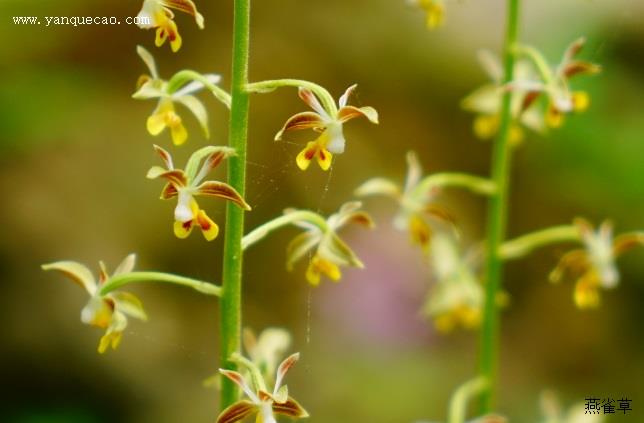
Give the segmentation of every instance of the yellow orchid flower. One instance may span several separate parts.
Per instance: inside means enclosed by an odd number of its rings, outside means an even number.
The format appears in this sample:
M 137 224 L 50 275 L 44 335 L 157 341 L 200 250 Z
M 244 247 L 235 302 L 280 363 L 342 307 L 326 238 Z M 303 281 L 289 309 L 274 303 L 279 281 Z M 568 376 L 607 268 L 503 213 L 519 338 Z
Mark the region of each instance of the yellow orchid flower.
M 426 24 L 429 29 L 434 29 L 443 25 L 444 22 L 445 8 L 444 0 L 408 0 L 408 3 L 413 6 L 419 7 L 426 12 Z
M 490 78 L 491 82 L 480 87 L 463 99 L 461 105 L 463 109 L 476 115 L 473 124 L 474 133 L 481 139 L 488 140 L 496 136 L 499 128 L 502 99 L 507 89 L 503 85 L 503 69 L 498 57 L 485 49 L 478 53 L 479 60 L 484 70 Z M 527 92 L 516 89 L 512 90 L 511 109 L 513 120 L 510 131 L 510 142 L 514 145 L 520 144 L 524 137 L 524 127 L 539 133 L 545 132 L 545 125 L 542 113 L 535 107 L 531 107 L 533 99 L 529 98 Z M 530 79 L 535 74 L 528 62 L 524 60 L 518 60 L 515 66 L 515 79 L 522 80 Z
M 577 279 L 574 292 L 574 302 L 579 309 L 597 308 L 601 303 L 600 288 L 613 289 L 619 284 L 619 273 L 615 264 L 616 257 L 638 245 L 644 245 L 644 233 L 635 232 L 624 234 L 614 238 L 612 224 L 607 221 L 603 222 L 595 232 L 590 222 L 580 218 L 574 221 L 580 233 L 584 248 L 573 250 L 563 255 L 557 266 L 550 274 L 550 280 L 555 283 L 560 281 L 566 273 L 576 275 Z
M 137 16 L 138 26 L 143 29 L 156 29 L 155 45 L 160 48 L 168 39 L 173 52 L 177 52 L 180 48 L 182 44 L 182 40 L 175 22 L 173 9 L 189 14 L 194 17 L 197 24 L 200 29 L 204 29 L 204 18 L 197 10 L 196 6 L 192 0 L 144 0 L 142 8 Z
M 204 210 L 200 208 L 194 196 L 207 196 L 221 198 L 231 201 L 245 210 L 250 210 L 250 207 L 233 187 L 225 183 L 216 181 L 208 181 L 202 182 L 209 172 L 220 164 L 222 160 L 234 154 L 234 150 L 228 147 L 219 147 L 211 146 L 202 148 L 193 154 L 188 161 L 185 171 L 174 167 L 171 155 L 164 149 L 155 145 L 155 149 L 165 164 L 165 168 L 157 166 L 153 167 L 148 171 L 147 178 L 151 179 L 162 178 L 168 181 L 162 191 L 161 199 L 169 199 L 177 197 L 178 202 L 174 212 L 175 217 L 174 232 L 177 237 L 182 239 L 188 237 L 194 226 L 199 226 L 206 240 L 211 241 L 217 237 L 219 230 L 218 225 L 208 217 Z M 203 166 L 198 167 L 203 160 Z
M 117 268 L 112 276 L 108 276 L 104 263 L 100 261 L 100 269 L 98 283 L 92 273 L 87 267 L 79 263 L 71 261 L 61 261 L 41 266 L 45 270 L 55 270 L 61 272 L 85 289 L 91 297 L 81 313 L 81 322 L 107 330 L 101 338 L 98 347 L 98 352 L 103 353 L 110 347 L 116 349 L 121 341 L 122 335 L 128 323 L 127 315 L 142 320 L 147 320 L 147 316 L 139 299 L 132 294 L 125 292 L 118 292 L 100 295 L 100 288 L 108 282 L 111 277 L 131 272 L 134 267 L 136 258 L 134 254 L 129 254 Z
M 137 52 L 149 70 L 150 74 L 141 76 L 138 81 L 137 90 L 132 97 L 136 99 L 158 99 L 157 107 L 147 120 L 147 130 L 151 135 L 156 136 L 163 132 L 167 127 L 170 131 L 174 145 L 182 145 L 188 139 L 188 133 L 183 124 L 183 120 L 175 110 L 175 103 L 182 104 L 195 116 L 207 138 L 209 138 L 208 117 L 207 111 L 201 101 L 191 94 L 204 88 L 204 84 L 199 81 L 193 81 L 181 87 L 171 87 L 168 82 L 160 78 L 154 58 L 145 48 L 138 46 Z M 219 75 L 213 74 L 202 75 L 210 84 L 217 84 L 221 79 Z
M 347 105 L 351 93 L 355 90 L 357 85 L 353 85 L 346 90 L 339 100 L 337 108 L 334 104 L 327 105 L 325 110 L 320 101 L 312 91 L 301 87 L 298 92 L 301 99 L 312 108 L 314 112 L 305 112 L 299 113 L 289 118 L 283 127 L 275 136 L 275 140 L 281 140 L 283 135 L 287 131 L 310 129 L 320 133 L 317 139 L 307 143 L 306 147 L 299 153 L 296 159 L 296 163 L 301 170 L 306 170 L 314 158 L 321 168 L 326 171 L 330 168 L 332 160 L 334 154 L 342 154 L 345 149 L 345 139 L 343 133 L 343 124 L 349 120 L 359 117 L 365 117 L 373 123 L 378 124 L 378 112 L 371 107 L 356 107 Z
M 254 363 L 238 354 L 230 358 L 250 371 L 250 377 L 246 377 L 238 372 L 224 369 L 220 369 L 220 373 L 240 387 L 248 399 L 239 400 L 222 411 L 217 419 L 216 423 L 232 423 L 239 422 L 250 416 L 256 415 L 256 423 L 277 423 L 275 415 L 282 415 L 294 419 L 305 418 L 309 416 L 305 409 L 294 399 L 290 395 L 286 385 L 282 385 L 283 380 L 288 371 L 299 359 L 299 353 L 295 353 L 285 359 L 277 369 L 274 386 L 272 392 L 268 391 L 267 384 L 259 369 Z

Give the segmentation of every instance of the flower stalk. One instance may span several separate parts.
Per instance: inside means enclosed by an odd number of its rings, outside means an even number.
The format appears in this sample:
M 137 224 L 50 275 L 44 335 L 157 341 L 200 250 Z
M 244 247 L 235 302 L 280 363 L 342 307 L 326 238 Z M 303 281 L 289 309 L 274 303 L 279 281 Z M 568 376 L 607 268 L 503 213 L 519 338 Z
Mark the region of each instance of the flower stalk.
M 243 196 L 245 191 L 246 157 L 249 104 L 249 93 L 245 90 L 248 83 L 249 45 L 250 33 L 250 0 L 234 0 L 234 7 L 231 97 L 231 109 L 229 131 L 229 146 L 235 149 L 237 155 L 230 159 L 228 167 L 228 183 Z M 236 364 L 230 360 L 234 353 L 239 353 L 241 344 L 241 301 L 242 279 L 242 240 L 244 228 L 244 210 L 228 204 L 226 211 L 226 230 L 224 244 L 223 273 L 223 289 L 220 310 L 220 367 L 232 370 L 237 368 Z M 238 400 L 237 388 L 233 382 L 224 378 L 221 388 L 220 407 L 224 409 Z
M 511 107 L 512 94 L 508 91 L 503 96 L 498 136 L 493 148 L 492 167 L 491 175 L 496 187 L 496 191 L 490 198 L 488 209 L 487 234 L 489 253 L 487 257 L 486 270 L 486 293 L 480 342 L 479 374 L 489 382 L 488 388 L 482 392 L 481 401 L 481 414 L 489 413 L 493 409 L 498 357 L 499 331 L 499 316 L 496 298 L 501 288 L 502 270 L 502 259 L 499 250 L 505 236 L 507 216 L 507 201 L 509 181 L 510 157 L 509 141 L 513 117 Z M 519 21 L 520 0 L 507 0 L 506 31 L 504 45 L 504 84 L 510 83 L 514 78 Z
M 150 282 L 157 282 L 166 283 L 188 287 L 205 294 L 220 297 L 222 293 L 221 287 L 205 282 L 182 276 L 159 272 L 129 272 L 116 275 L 112 277 L 103 285 L 99 291 L 100 295 L 106 295 L 113 291 L 131 283 Z
M 478 377 L 465 383 L 456 390 L 450 401 L 449 408 L 448 423 L 465 423 L 468 401 L 489 386 L 486 379 L 482 377 Z
M 309 81 L 294 79 L 280 79 L 278 80 L 270 80 L 252 83 L 251 83 L 246 86 L 246 90 L 251 93 L 263 93 L 270 92 L 282 87 L 292 87 L 306 89 L 311 91 L 319 98 L 325 110 L 336 114 L 338 110 L 332 95 L 326 89 L 319 85 Z
M 504 242 L 501 246 L 498 253 L 503 260 L 511 260 L 520 258 L 525 256 L 538 248 L 552 244 L 566 242 L 577 242 L 581 240 L 580 230 L 575 225 L 562 225 L 541 230 L 524 235 L 509 241 Z
M 318 214 L 307 210 L 297 210 L 272 220 L 258 227 L 242 238 L 242 250 L 245 250 L 268 235 L 270 233 L 282 227 L 290 225 L 298 221 L 308 222 L 322 229 L 327 227 L 326 220 Z

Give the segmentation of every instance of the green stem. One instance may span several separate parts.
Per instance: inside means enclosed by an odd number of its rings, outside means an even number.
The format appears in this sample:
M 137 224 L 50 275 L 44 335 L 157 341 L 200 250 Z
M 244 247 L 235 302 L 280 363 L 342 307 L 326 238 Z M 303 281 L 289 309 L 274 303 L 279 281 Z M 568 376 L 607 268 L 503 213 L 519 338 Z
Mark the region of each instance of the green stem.
M 420 192 L 425 192 L 435 187 L 446 187 L 444 186 L 465 188 L 475 193 L 486 195 L 493 195 L 496 191 L 496 186 L 494 182 L 489 179 L 463 173 L 437 173 L 424 178 L 414 190 Z
M 325 219 L 318 214 L 311 211 L 303 210 L 296 210 L 272 220 L 256 228 L 248 234 L 242 238 L 242 249 L 245 250 L 252 245 L 264 238 L 271 232 L 287 225 L 302 221 L 310 223 L 320 228 L 323 232 L 326 231 L 327 224 Z
M 208 295 L 221 296 L 221 287 L 205 282 L 182 276 L 159 272 L 128 272 L 111 277 L 106 284 L 101 287 L 100 291 L 100 295 L 105 295 L 121 287 L 131 283 L 150 282 L 157 282 L 166 283 L 188 287 Z
M 460 386 L 451 398 L 449 408 L 448 423 L 464 423 L 467 412 L 467 404 L 470 399 L 485 389 L 488 385 L 486 379 L 482 377 L 478 377 L 467 382 Z
M 281 87 L 294 87 L 307 89 L 313 92 L 320 100 L 325 110 L 334 116 L 338 111 L 335 101 L 330 93 L 326 89 L 319 85 L 308 81 L 295 79 L 280 79 L 278 80 L 270 80 L 252 83 L 248 84 L 246 88 L 248 92 L 257 93 L 261 93 L 270 92 Z
M 168 82 L 167 90 L 171 94 L 179 90 L 187 81 L 196 81 L 200 82 L 221 102 L 228 108 L 230 109 L 231 105 L 231 96 L 224 90 L 210 81 L 203 75 L 197 72 L 190 70 L 183 70 L 176 73 Z
M 516 54 L 523 55 L 529 58 L 535 65 L 537 69 L 545 84 L 549 84 L 553 81 L 554 77 L 552 71 L 547 62 L 541 53 L 535 48 L 530 46 L 519 45 L 515 48 Z
M 520 258 L 528 254 L 537 248 L 551 244 L 573 241 L 579 241 L 581 236 L 579 228 L 573 225 L 563 225 L 545 229 L 524 235 L 509 241 L 504 242 L 500 247 L 499 254 L 503 260 L 510 260 Z
M 236 156 L 231 157 L 228 163 L 228 181 L 243 198 L 245 190 L 246 156 L 248 127 L 249 95 L 245 89 L 248 82 L 249 47 L 250 35 L 250 0 L 234 0 L 232 68 L 232 95 L 229 131 L 229 146 L 235 149 Z M 226 210 L 226 230 L 224 244 L 223 275 L 223 291 L 220 310 L 220 362 L 222 368 L 236 369 L 236 364 L 229 359 L 233 354 L 240 351 L 241 335 L 242 255 L 241 242 L 244 230 L 244 211 L 229 201 Z M 222 377 L 220 405 L 223 409 L 237 400 L 238 394 L 237 389 L 233 382 Z
M 501 287 L 502 271 L 502 261 L 498 251 L 505 237 L 507 214 L 507 200 L 509 180 L 510 157 L 509 138 L 512 121 L 511 104 L 512 93 L 508 91 L 504 94 L 502 103 L 499 133 L 493 149 L 492 166 L 492 179 L 496 184 L 497 192 L 489 198 L 487 230 L 488 250 L 486 269 L 486 289 L 482 328 L 480 334 L 479 374 L 489 382 L 489 386 L 481 396 L 481 414 L 488 414 L 493 409 L 495 396 L 499 337 L 499 319 L 496 298 Z M 517 42 L 520 0 L 507 0 L 507 16 L 504 49 L 504 84 L 512 81 L 514 77 L 515 57 L 515 46 Z

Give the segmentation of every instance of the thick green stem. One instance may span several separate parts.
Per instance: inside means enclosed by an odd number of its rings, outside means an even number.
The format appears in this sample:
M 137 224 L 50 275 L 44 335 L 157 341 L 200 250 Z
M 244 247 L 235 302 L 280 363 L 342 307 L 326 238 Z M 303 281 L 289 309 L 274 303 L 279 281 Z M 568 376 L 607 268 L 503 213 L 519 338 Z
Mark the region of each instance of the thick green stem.
M 337 114 L 338 109 L 332 96 L 326 89 L 319 85 L 308 81 L 295 79 L 281 79 L 277 80 L 270 80 L 252 83 L 247 85 L 247 91 L 250 92 L 259 93 L 270 92 L 281 87 L 292 87 L 308 89 L 314 93 L 320 100 L 325 110 L 333 115 Z
M 325 232 L 327 227 L 326 220 L 318 214 L 307 210 L 296 210 L 272 220 L 258 227 L 242 238 L 242 249 L 245 250 L 249 247 L 262 239 L 271 232 L 285 226 L 299 222 L 307 222 L 319 227 L 321 231 Z
M 545 229 L 524 235 L 509 241 L 504 242 L 500 247 L 499 254 L 503 260 L 510 260 L 523 257 L 540 247 L 556 243 L 580 241 L 581 235 L 578 227 L 573 225 L 563 225 Z
M 505 237 L 507 214 L 507 200 L 509 180 L 510 157 L 509 140 L 512 121 L 511 104 L 512 93 L 508 91 L 504 95 L 502 103 L 499 132 L 493 151 L 491 176 L 496 185 L 497 190 L 489 200 L 487 230 L 488 251 L 486 267 L 486 294 L 483 315 L 483 321 L 480 337 L 479 374 L 489 382 L 489 386 L 481 396 L 481 414 L 489 413 L 494 405 L 498 356 L 499 332 L 499 318 L 496 299 L 501 286 L 502 272 L 502 260 L 498 251 Z M 512 81 L 514 77 L 515 58 L 518 27 L 520 0 L 507 0 L 507 12 L 506 31 L 504 47 L 504 84 Z
M 246 90 L 248 79 L 250 24 L 250 0 L 234 0 L 234 7 L 232 70 L 232 95 L 229 134 L 229 146 L 235 149 L 237 155 L 229 159 L 228 166 L 228 182 L 244 197 L 245 189 L 246 155 L 248 126 L 249 96 Z M 226 229 L 224 245 L 223 276 L 223 291 L 220 310 L 220 333 L 221 338 L 220 359 L 221 367 L 234 370 L 237 366 L 230 359 L 232 355 L 240 350 L 241 334 L 242 257 L 241 242 L 244 230 L 244 211 L 229 201 L 226 211 Z M 236 401 L 238 395 L 236 386 L 229 380 L 222 378 L 221 393 L 221 405 L 222 409 Z
M 182 276 L 172 274 L 157 272 L 131 272 L 112 276 L 101 288 L 100 295 L 105 295 L 115 290 L 131 283 L 152 282 L 157 282 L 178 285 L 192 288 L 202 293 L 217 296 L 221 296 L 221 287 L 205 282 Z

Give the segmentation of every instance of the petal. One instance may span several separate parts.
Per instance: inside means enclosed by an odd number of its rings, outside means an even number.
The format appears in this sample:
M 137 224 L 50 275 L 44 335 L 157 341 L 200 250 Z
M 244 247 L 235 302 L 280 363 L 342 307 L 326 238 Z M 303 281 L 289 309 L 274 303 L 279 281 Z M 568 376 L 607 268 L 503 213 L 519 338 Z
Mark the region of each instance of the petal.
M 557 284 L 567 272 L 574 273 L 584 273 L 589 267 L 588 255 L 584 250 L 578 249 L 577 250 L 573 250 L 563 255 L 555 268 L 551 272 L 549 276 L 550 281 Z
M 143 100 L 155 98 L 159 98 L 164 97 L 165 93 L 162 81 L 158 80 L 149 79 L 148 75 L 142 75 L 137 82 L 137 90 L 132 96 L 132 98 L 137 99 Z
M 187 238 L 190 234 L 192 230 L 193 225 L 193 221 L 191 220 L 186 222 L 175 221 L 174 224 L 174 233 L 177 238 L 183 239 Z
M 145 321 L 148 319 L 147 315 L 144 310 L 143 306 L 140 300 L 134 295 L 130 293 L 126 292 L 115 292 L 117 293 L 111 294 L 115 300 L 116 311 L 117 310 L 125 314 L 138 319 Z
M 116 269 L 113 275 L 120 275 L 120 274 L 132 272 L 135 266 L 136 260 L 136 254 L 131 253 L 127 256 L 119 265 Z
M 258 406 L 249 401 L 245 400 L 241 400 L 231 405 L 221 412 L 217 419 L 216 423 L 232 423 L 239 422 L 243 420 L 247 417 L 253 414 L 258 412 Z
M 204 88 L 204 85 L 201 81 L 193 80 L 176 91 L 172 93 L 173 96 L 178 97 L 194 93 Z M 203 74 L 202 76 L 212 84 L 218 84 L 221 80 L 221 75 L 215 74 Z
M 81 311 L 81 321 L 85 324 L 101 328 L 106 328 L 112 324 L 114 309 L 114 303 L 112 299 L 108 298 L 103 298 L 93 295 Z
M 105 353 L 110 346 L 115 349 L 119 346 L 122 338 L 122 332 L 108 332 L 102 336 L 99 342 L 98 351 L 101 354 Z
M 418 245 L 425 249 L 429 247 L 433 232 L 430 226 L 426 223 L 424 219 L 416 215 L 412 215 L 409 219 L 408 226 L 409 233 L 412 244 Z
M 174 211 L 174 217 L 176 221 L 185 222 L 195 219 L 199 211 L 199 207 L 196 201 L 193 197 L 191 191 L 184 189 L 178 190 L 178 198 L 177 205 Z
M 351 265 L 362 269 L 365 265 L 360 261 L 351 248 L 334 233 L 329 233 L 322 240 L 318 249 L 318 254 L 326 260 L 342 265 Z
M 288 271 L 292 271 L 294 264 L 307 254 L 320 240 L 319 233 L 307 232 L 306 232 L 300 234 L 290 241 L 287 247 L 286 257 L 287 255 L 286 266 Z
M 175 123 L 170 126 L 172 139 L 175 146 L 179 146 L 183 144 L 187 140 L 188 136 L 187 131 L 179 119 L 179 123 Z
M 154 148 L 157 153 L 161 158 L 169 171 L 174 169 L 172 158 L 169 152 L 157 145 L 153 145 Z
M 404 190 L 409 193 L 413 188 L 417 186 L 422 176 L 422 168 L 418 157 L 414 151 L 408 151 L 406 155 L 407 167 L 407 171 Z
M 278 368 L 275 383 L 274 395 L 276 395 L 281 386 L 281 384 L 285 376 L 292 366 L 296 364 L 300 357 L 300 353 L 294 353 L 281 362 Z
M 644 246 L 644 233 L 627 233 L 619 236 L 615 238 L 613 245 L 613 255 L 618 256 L 639 245 Z
M 159 113 L 157 109 L 152 115 L 148 117 L 147 122 L 147 129 L 150 134 L 154 136 L 159 135 L 165 128 L 167 126 L 165 116 L 163 113 Z
M 166 32 L 165 28 L 161 27 L 156 28 L 155 41 L 155 46 L 160 47 L 164 44 L 168 36 L 167 32 Z
M 235 151 L 233 148 L 220 146 L 207 146 L 198 150 L 191 155 L 186 166 L 186 174 L 192 185 L 198 184 L 210 171 L 216 167 L 225 159 L 235 155 Z M 199 164 L 203 161 L 204 162 L 199 170 Z
M 348 87 L 339 100 L 339 107 L 340 109 L 346 106 L 351 95 L 357 86 L 357 84 L 353 84 L 352 86 Z
M 215 239 L 219 233 L 219 229 L 217 224 L 209 218 L 203 209 L 198 211 L 197 217 L 197 221 L 202 231 L 203 236 L 207 241 L 211 241 Z
M 318 99 L 312 91 L 304 88 L 299 88 L 298 93 L 299 97 L 310 107 L 320 115 L 324 120 L 328 120 L 328 114 L 324 108 L 323 108 Z
M 151 168 L 148 172 L 146 176 L 148 179 L 152 179 L 163 178 L 174 184 L 176 188 L 179 188 L 187 186 L 187 179 L 185 173 L 181 169 L 169 170 L 169 171 L 157 166 Z
M 572 92 L 572 96 L 573 110 L 576 112 L 582 112 L 588 109 L 590 102 L 590 97 L 586 92 L 582 91 Z
M 349 120 L 359 117 L 365 117 L 371 122 L 375 124 L 379 124 L 378 116 L 378 112 L 374 108 L 370 107 L 363 107 L 359 108 L 352 106 L 343 106 L 338 112 L 337 117 L 339 121 L 343 123 Z
M 562 60 L 562 63 L 569 63 L 581 50 L 585 44 L 586 40 L 585 37 L 580 37 L 574 41 L 569 45 L 564 53 Z
M 593 75 L 601 72 L 601 66 L 589 62 L 581 61 L 573 61 L 563 66 L 563 75 L 568 79 L 574 76 L 579 75 L 587 74 L 588 75 Z
M 160 198 L 165 200 L 173 198 L 178 195 L 178 191 L 174 184 L 168 182 L 164 187 L 161 194 Z
M 291 397 L 288 397 L 286 401 L 282 403 L 275 402 L 271 405 L 274 413 L 283 415 L 288 416 L 292 418 L 304 418 L 309 417 L 308 412 L 295 400 Z
M 493 138 L 496 134 L 498 130 L 499 122 L 498 115 L 479 115 L 474 118 L 473 124 L 473 131 L 475 135 L 479 138 L 483 140 L 487 140 Z
M 79 263 L 71 261 L 61 261 L 43 265 L 41 267 L 44 271 L 55 270 L 61 272 L 84 288 L 92 296 L 96 291 L 97 284 L 91 271 L 85 266 Z
M 143 61 L 147 67 L 151 75 L 152 79 L 158 79 L 159 76 L 155 60 L 151 53 L 143 47 L 137 44 L 137 53 Z M 145 3 L 144 6 L 145 8 Z
M 489 115 L 494 115 L 499 112 L 503 93 L 503 88 L 493 84 L 486 84 L 477 89 L 464 98 L 461 102 L 461 107 L 465 110 L 471 112 Z
M 182 104 L 191 111 L 198 121 L 203 131 L 206 138 L 209 138 L 208 115 L 206 110 L 202 102 L 195 97 L 191 95 L 184 95 L 180 96 L 174 97 L 174 99 Z
M 336 264 L 317 255 L 316 254 L 311 261 L 307 270 L 306 275 L 307 280 L 314 286 L 319 285 L 320 277 L 323 274 L 333 281 L 338 281 L 341 277 L 341 273 L 339 268 Z
M 599 307 L 601 300 L 599 292 L 599 282 L 595 274 L 591 272 L 588 272 L 579 279 L 575 285 L 574 296 L 573 296 L 576 306 L 581 309 L 590 309 Z
M 477 52 L 477 57 L 482 67 L 491 80 L 498 84 L 502 83 L 503 73 L 503 68 L 501 63 L 499 59 L 495 54 L 488 50 L 481 50 Z
M 234 371 L 220 368 L 219 371 L 221 374 L 233 382 L 240 387 L 253 402 L 259 402 L 257 395 L 253 392 L 241 373 Z
M 556 108 L 551 104 L 547 107 L 546 116 L 545 120 L 547 125 L 551 128 L 558 128 L 562 126 L 564 118 L 563 114 Z
M 316 158 L 319 165 L 322 170 L 326 171 L 330 168 L 332 160 L 333 155 L 326 149 L 325 148 L 321 148 L 317 150 L 316 154 Z
M 195 195 L 208 196 L 222 198 L 233 202 L 241 208 L 245 210 L 251 210 L 251 208 L 237 191 L 231 186 L 225 183 L 216 181 L 207 181 L 196 187 Z
M 166 7 L 172 8 L 189 14 L 194 17 L 197 24 L 200 29 L 203 29 L 204 25 L 204 20 L 203 16 L 199 13 L 194 2 L 190 0 L 159 0 L 160 4 Z
M 318 113 L 312 112 L 303 112 L 292 116 L 286 122 L 280 131 L 275 135 L 275 140 L 281 140 L 284 132 L 293 130 L 316 129 L 324 128 L 325 124 Z
M 309 166 L 311 161 L 316 155 L 318 148 L 316 141 L 312 141 L 307 143 L 306 147 L 300 152 L 296 158 L 296 163 L 298 167 L 302 170 L 306 170 Z

